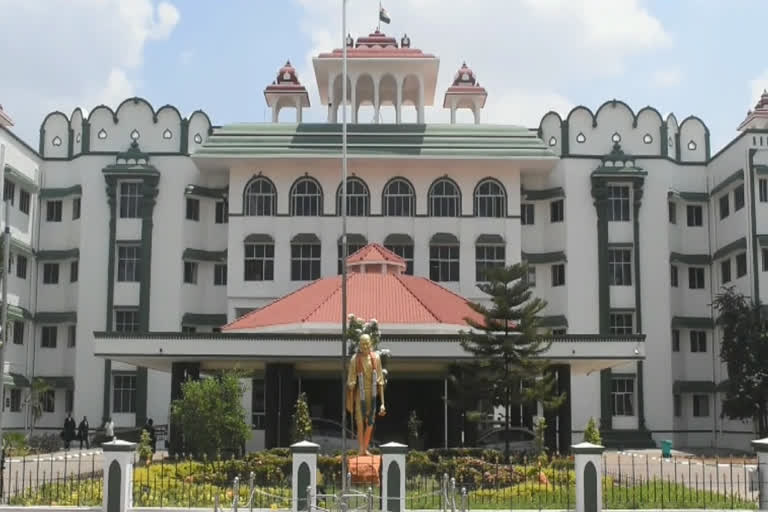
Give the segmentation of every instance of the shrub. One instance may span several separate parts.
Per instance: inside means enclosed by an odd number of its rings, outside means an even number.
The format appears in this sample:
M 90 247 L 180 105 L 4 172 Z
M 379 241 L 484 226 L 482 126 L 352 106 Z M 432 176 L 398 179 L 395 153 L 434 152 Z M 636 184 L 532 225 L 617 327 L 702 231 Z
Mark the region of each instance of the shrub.
M 20 456 L 27 455 L 30 451 L 26 436 L 21 432 L 6 432 L 3 436 L 3 446 L 6 450 L 6 456 Z
M 597 425 L 594 419 L 591 416 L 584 430 L 584 441 L 592 444 L 599 445 L 602 443 L 601 439 L 601 435 Z
M 292 431 L 293 442 L 298 442 L 312 439 L 312 425 L 306 395 L 305 393 L 301 393 L 297 399 L 295 406 L 295 411 L 293 417 L 293 426 Z
M 143 462 L 151 461 L 152 455 L 151 439 L 148 431 L 143 430 L 140 438 L 140 442 L 137 449 L 140 461 Z

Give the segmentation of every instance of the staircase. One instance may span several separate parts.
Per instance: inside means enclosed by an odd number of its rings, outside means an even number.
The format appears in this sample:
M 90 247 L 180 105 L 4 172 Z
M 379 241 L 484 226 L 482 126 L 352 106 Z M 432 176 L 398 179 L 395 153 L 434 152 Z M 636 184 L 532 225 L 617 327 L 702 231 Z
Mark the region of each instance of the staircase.
M 641 449 L 656 448 L 657 446 L 653 439 L 650 431 L 636 429 L 638 430 L 609 430 L 601 431 L 602 444 L 607 448 L 622 450 L 631 449 Z

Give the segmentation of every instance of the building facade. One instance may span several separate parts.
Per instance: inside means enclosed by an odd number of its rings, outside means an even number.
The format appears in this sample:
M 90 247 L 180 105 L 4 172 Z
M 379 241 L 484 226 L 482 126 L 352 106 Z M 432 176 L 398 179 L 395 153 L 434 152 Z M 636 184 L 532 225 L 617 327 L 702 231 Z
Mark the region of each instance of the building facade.
M 527 261 L 534 292 L 548 302 L 543 324 L 552 330 L 562 360 L 568 359 L 569 435 L 577 439 L 590 417 L 599 418 L 608 443 L 641 446 L 658 439 L 673 439 L 677 445 L 748 448 L 752 425 L 721 418 L 719 384 L 728 377 L 719 359 L 719 337 L 711 304 L 720 286 L 733 285 L 746 294 L 765 301 L 768 260 L 768 95 L 763 96 L 733 141 L 713 156 L 706 125 L 693 115 L 680 121 L 649 107 L 636 111 L 614 99 L 594 110 L 578 106 L 565 115 L 546 113 L 537 127 L 484 125 L 480 120 L 487 93 L 465 64 L 445 91 L 443 107 L 451 110 L 451 125 L 424 124 L 424 111 L 435 104 L 439 59 L 412 47 L 407 35 L 399 41 L 378 32 L 349 42 L 348 101 L 341 101 L 341 49 L 317 56 L 314 63 L 321 103 L 328 106 L 328 123 L 302 123 L 309 96 L 288 62 L 265 92 L 273 123 L 215 126 L 202 110 L 185 117 L 172 105 L 156 109 L 142 98 L 129 98 L 114 109 L 100 105 L 90 112 L 50 113 L 42 122 L 37 151 L 13 135 L 10 120 L 0 121 L 0 165 L 12 236 L 9 304 L 11 323 L 6 354 L 6 428 L 23 428 L 31 422 L 22 405 L 31 378 L 44 377 L 54 386 L 38 427 L 59 427 L 68 409 L 95 420 L 112 416 L 118 426 L 133 426 L 152 416 L 156 424 L 168 423 L 170 396 L 178 393 L 176 376 L 214 369 L 237 363 L 255 371 L 244 400 L 254 426 L 253 447 L 274 444 L 264 432 L 270 416 L 265 382 L 318 377 L 310 359 L 326 353 L 309 342 L 300 345 L 308 360 L 288 370 L 269 370 L 270 361 L 286 361 L 299 344 L 269 352 L 257 342 L 277 329 L 218 333 L 225 325 L 320 278 L 335 276 L 341 271 L 340 109 L 346 108 L 349 124 L 348 238 L 351 252 L 375 241 L 406 260 L 406 273 L 425 277 L 470 300 L 484 299 L 476 286 L 487 266 Z M 474 123 L 456 123 L 458 109 L 470 109 Z M 296 109 L 296 121 L 280 122 L 283 109 Z M 323 329 L 292 334 L 331 339 Z

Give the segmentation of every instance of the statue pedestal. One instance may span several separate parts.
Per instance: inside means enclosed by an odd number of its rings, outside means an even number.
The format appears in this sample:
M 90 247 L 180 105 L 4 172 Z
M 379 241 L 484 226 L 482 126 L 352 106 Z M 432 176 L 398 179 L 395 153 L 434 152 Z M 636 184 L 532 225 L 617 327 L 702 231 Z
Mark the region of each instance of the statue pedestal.
M 351 484 L 362 484 L 379 485 L 380 481 L 381 461 L 381 456 L 377 455 L 363 455 L 348 458 L 348 470 L 351 475 Z

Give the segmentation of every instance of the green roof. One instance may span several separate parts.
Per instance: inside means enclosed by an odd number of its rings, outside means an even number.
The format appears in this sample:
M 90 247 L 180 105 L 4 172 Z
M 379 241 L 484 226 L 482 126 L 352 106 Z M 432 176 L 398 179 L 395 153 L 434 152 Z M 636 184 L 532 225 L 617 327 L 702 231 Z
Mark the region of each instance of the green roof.
M 530 159 L 556 160 L 557 156 L 535 134 L 525 127 L 502 125 L 385 124 L 349 124 L 348 129 L 348 152 L 350 156 L 373 158 L 435 158 Z M 215 128 L 205 142 L 192 156 L 198 158 L 340 158 L 342 141 L 340 124 L 303 123 L 299 124 L 235 124 Z

